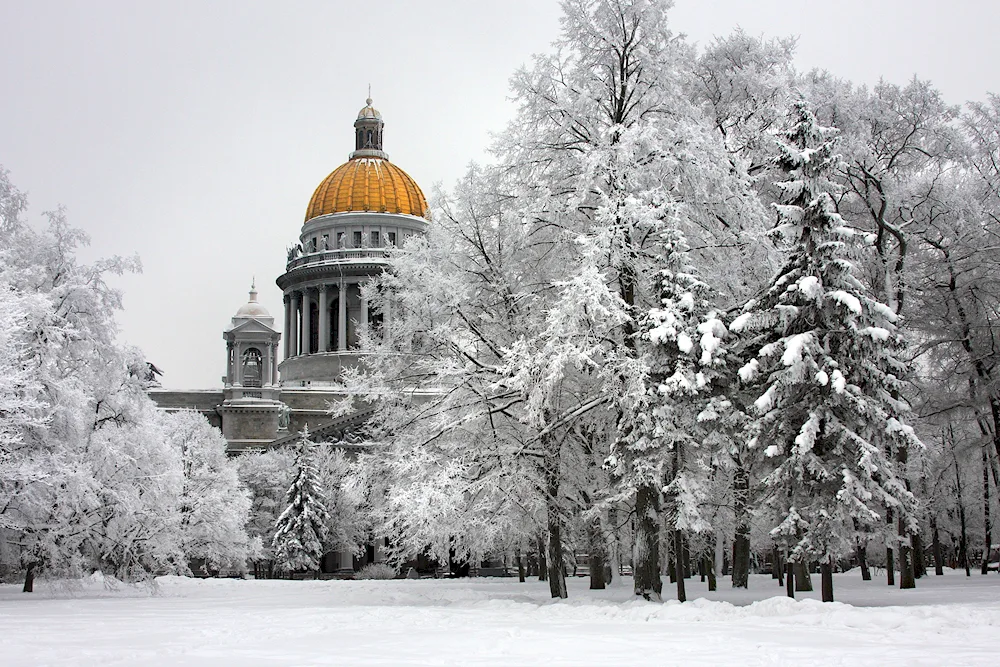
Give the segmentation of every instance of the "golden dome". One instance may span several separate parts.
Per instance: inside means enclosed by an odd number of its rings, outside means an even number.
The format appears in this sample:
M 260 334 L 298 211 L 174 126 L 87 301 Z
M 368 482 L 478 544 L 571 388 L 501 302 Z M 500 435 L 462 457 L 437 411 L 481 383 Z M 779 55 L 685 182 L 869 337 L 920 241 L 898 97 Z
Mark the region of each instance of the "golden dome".
M 380 157 L 357 156 L 336 169 L 319 184 L 310 200 L 305 219 L 307 221 L 322 215 L 347 212 L 378 212 L 404 214 L 423 217 L 427 209 L 427 203 L 421 190 L 414 180 L 400 168 Z

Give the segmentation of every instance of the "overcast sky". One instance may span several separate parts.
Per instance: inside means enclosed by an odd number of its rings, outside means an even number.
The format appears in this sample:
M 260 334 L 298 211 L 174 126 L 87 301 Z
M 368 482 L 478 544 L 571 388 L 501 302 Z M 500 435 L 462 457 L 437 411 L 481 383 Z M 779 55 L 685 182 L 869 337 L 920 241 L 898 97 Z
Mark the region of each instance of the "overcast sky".
M 94 242 L 84 257 L 140 254 L 144 273 L 115 282 L 125 290 L 126 311 L 119 316 L 123 336 L 165 371 L 164 386 L 176 388 L 219 387 L 226 354 L 222 334 L 256 276 L 263 304 L 282 322 L 281 294 L 273 281 L 284 269 L 285 248 L 297 237 L 312 190 L 353 149 L 353 122 L 371 84 L 374 101 L 386 120 L 385 149 L 429 194 L 436 183 L 453 184 L 511 115 L 507 82 L 512 72 L 559 36 L 559 3 L 546 0 L 275 1 L 186 2 L 0 0 L 0 82 L 0 161 L 17 187 L 29 193 L 29 220 L 37 222 L 42 211 L 65 205 L 72 225 L 86 229 Z M 675 0 L 674 29 L 702 45 L 739 27 L 756 36 L 798 36 L 797 68 L 819 67 L 857 83 L 905 82 L 915 74 L 933 82 L 955 105 L 998 91 L 1000 3 L 990 0 L 834 0 L 827 2 L 752 0 Z

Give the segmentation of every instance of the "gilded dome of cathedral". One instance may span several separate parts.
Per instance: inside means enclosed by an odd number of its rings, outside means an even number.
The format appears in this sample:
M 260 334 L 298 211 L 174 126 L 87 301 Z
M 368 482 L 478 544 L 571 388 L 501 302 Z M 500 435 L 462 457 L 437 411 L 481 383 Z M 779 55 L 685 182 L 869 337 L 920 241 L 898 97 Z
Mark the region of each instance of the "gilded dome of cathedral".
M 307 208 L 306 221 L 323 215 L 350 212 L 373 212 L 403 214 L 424 217 L 427 210 L 427 204 L 421 189 L 407 173 L 387 160 L 388 156 L 382 149 L 382 141 L 384 122 L 381 115 L 373 106 L 370 97 L 355 120 L 356 147 L 348 161 L 337 168 L 322 181 L 316 189 Z

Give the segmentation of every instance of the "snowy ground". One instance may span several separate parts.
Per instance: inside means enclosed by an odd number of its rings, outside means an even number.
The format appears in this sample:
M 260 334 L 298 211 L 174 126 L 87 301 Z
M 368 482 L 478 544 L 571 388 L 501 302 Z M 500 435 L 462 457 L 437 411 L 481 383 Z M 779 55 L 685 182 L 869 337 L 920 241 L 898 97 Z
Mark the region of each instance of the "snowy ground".
M 153 587 L 108 589 L 98 577 L 75 587 L 40 583 L 33 595 L 22 594 L 17 586 L 0 586 L 0 665 L 314 665 L 851 665 L 997 665 L 1000 658 L 1000 576 L 948 572 L 947 576 L 923 578 L 912 592 L 886 587 L 883 578 L 864 583 L 856 573 L 836 575 L 837 604 L 824 604 L 803 593 L 796 602 L 780 596 L 778 585 L 766 576 L 752 576 L 750 591 L 733 592 L 728 579 L 720 579 L 720 592 L 710 593 L 696 578 L 688 581 L 688 604 L 635 601 L 626 580 L 605 591 L 590 592 L 585 579 L 571 579 L 569 601 L 551 602 L 545 583 L 495 579 L 398 581 L 255 581 L 160 578 Z

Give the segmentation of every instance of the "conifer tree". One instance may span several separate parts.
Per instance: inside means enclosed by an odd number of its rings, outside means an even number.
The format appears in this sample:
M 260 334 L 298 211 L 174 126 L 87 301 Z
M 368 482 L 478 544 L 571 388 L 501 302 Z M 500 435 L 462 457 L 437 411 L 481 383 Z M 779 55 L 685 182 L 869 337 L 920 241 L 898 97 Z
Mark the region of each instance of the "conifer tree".
M 699 279 L 687 261 L 687 247 L 683 235 L 677 230 L 665 230 L 661 235 L 663 262 L 653 279 L 657 302 L 640 321 L 640 337 L 646 344 L 643 359 L 648 369 L 647 393 L 635 404 L 626 424 L 627 437 L 616 443 L 609 461 L 621 495 L 636 497 L 637 527 L 635 593 L 659 601 L 662 587 L 659 576 L 659 512 L 664 493 L 670 504 L 667 513 L 673 528 L 675 547 L 680 541 L 682 533 L 708 530 L 708 523 L 702 515 L 708 467 L 701 444 L 705 433 L 700 412 L 708 407 L 712 379 L 721 365 L 722 341 L 728 331 L 711 306 L 711 288 Z M 683 576 L 678 579 L 678 599 L 683 600 Z
M 314 443 L 309 440 L 308 428 L 301 432 L 297 447 L 294 478 L 286 494 L 287 506 L 277 520 L 272 545 L 278 563 L 291 570 L 317 570 L 326 549 L 326 541 L 330 519 L 324 492 L 319 482 L 314 456 Z
M 897 448 L 920 446 L 912 429 L 899 419 L 909 407 L 900 397 L 906 366 L 898 356 L 902 345 L 893 310 L 875 300 L 858 278 L 850 257 L 860 238 L 843 221 L 823 177 L 836 161 L 833 129 L 820 127 L 804 101 L 794 104 L 791 126 L 779 142 L 779 164 L 789 177 L 779 184 L 783 203 L 775 205 L 779 221 L 772 233 L 790 244 L 786 263 L 761 298 L 749 302 L 730 330 L 742 332 L 747 361 L 739 372 L 741 379 L 760 393 L 753 406 L 756 412 L 752 445 L 763 448 L 775 466 L 763 481 L 768 489 L 766 506 L 774 512 L 772 536 L 787 549 L 790 563 L 821 562 L 824 601 L 833 601 L 832 566 L 835 558 L 851 550 L 857 529 L 885 526 L 884 510 L 888 509 L 912 520 L 915 502 L 895 468 L 892 454 Z

